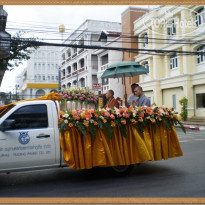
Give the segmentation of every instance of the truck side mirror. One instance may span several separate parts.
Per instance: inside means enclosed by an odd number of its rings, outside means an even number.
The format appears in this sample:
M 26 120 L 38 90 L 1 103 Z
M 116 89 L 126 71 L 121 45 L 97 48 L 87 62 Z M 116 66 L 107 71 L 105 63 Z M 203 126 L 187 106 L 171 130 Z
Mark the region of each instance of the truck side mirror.
M 0 126 L 0 130 L 3 132 L 10 129 L 14 127 L 15 121 L 14 119 L 7 119 L 9 120 L 5 120 Z

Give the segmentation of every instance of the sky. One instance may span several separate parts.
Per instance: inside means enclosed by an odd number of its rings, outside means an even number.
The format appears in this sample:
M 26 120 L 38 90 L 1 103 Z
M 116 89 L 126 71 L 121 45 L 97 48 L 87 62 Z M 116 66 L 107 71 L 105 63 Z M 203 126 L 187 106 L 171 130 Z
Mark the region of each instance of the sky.
M 71 32 L 83 23 L 87 19 L 98 20 L 102 20 L 116 22 L 121 22 L 121 15 L 129 6 L 124 5 L 122 6 L 115 5 L 113 6 L 109 5 L 105 6 L 96 6 L 86 5 L 82 6 L 68 5 L 58 6 L 60 5 L 42 6 L 29 5 L 23 6 L 17 6 L 12 5 L 8 6 L 3 6 L 4 10 L 8 13 L 6 31 L 13 34 L 22 29 L 48 30 L 52 31 L 52 36 L 44 33 L 29 32 L 30 36 L 41 38 L 50 38 L 61 39 L 62 35 L 58 32 L 59 30 L 59 25 L 64 24 L 65 26 L 66 32 L 63 37 L 64 38 Z M 5 92 L 15 92 L 15 79 L 17 75 L 19 75 L 26 66 L 26 62 L 23 65 L 16 68 L 12 71 L 6 71 L 2 83 L 0 87 L 0 91 Z M 155 6 L 139 6 L 135 5 L 135 7 L 146 8 L 150 9 Z

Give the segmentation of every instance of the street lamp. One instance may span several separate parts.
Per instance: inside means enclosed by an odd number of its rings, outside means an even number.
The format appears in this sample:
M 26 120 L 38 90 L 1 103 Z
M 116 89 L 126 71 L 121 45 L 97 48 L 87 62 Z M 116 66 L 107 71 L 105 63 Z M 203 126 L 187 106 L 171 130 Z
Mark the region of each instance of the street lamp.
M 11 36 L 11 35 L 5 31 L 6 26 L 7 16 L 8 15 L 6 11 L 4 9 L 3 11 L 3 6 L 0 6 L 0 59 L 2 59 L 8 57 L 10 54 L 10 50 L 11 42 L 10 44 Z

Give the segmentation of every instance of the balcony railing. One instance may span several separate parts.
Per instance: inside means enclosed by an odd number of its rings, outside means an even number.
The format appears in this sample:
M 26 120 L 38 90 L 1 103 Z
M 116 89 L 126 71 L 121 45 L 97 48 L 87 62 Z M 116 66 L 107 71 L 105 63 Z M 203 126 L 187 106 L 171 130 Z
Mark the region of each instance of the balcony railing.
M 72 77 L 73 76 L 77 74 L 77 71 L 76 71 L 72 73 Z
M 79 69 L 79 73 L 83 72 L 84 70 L 85 72 L 85 68 L 83 67 L 84 68 Z
M 71 77 L 71 74 L 69 74 L 65 77 L 67 78 Z
M 66 62 L 67 62 L 71 60 L 71 56 L 67 58 Z
M 63 66 L 65 63 L 65 59 L 62 63 Z
M 61 80 L 64 80 L 65 78 L 66 77 L 62 77 Z
M 81 48 L 78 52 L 78 54 L 82 53 L 84 50 L 84 48 Z
M 99 70 L 103 71 L 107 69 L 108 68 L 108 64 L 106 64 L 100 67 L 102 68 Z
M 74 53 L 72 56 L 72 58 L 76 57 L 77 55 L 77 53 Z

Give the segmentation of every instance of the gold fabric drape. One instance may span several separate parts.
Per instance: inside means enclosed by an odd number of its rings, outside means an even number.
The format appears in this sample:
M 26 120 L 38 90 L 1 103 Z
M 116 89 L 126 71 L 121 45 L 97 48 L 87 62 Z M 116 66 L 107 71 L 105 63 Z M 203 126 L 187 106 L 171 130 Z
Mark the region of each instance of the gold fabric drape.
M 171 127 L 171 132 L 167 131 L 167 130 L 162 123 L 159 127 L 158 125 L 155 133 L 151 124 L 145 129 L 142 135 L 137 128 L 131 125 L 127 125 L 127 138 L 122 136 L 121 131 L 119 127 L 115 127 L 112 139 L 108 139 L 105 130 L 101 130 L 100 128 L 97 128 L 96 133 L 96 138 L 94 142 L 91 135 L 89 129 L 87 132 L 87 137 L 84 137 L 81 132 L 78 131 L 77 128 L 71 128 L 63 133 L 60 133 L 60 141 L 65 161 L 70 168 L 77 169 L 89 169 L 96 166 L 105 167 L 113 166 L 134 164 L 149 161 L 159 160 L 182 156 L 183 154 L 182 150 L 180 146 L 176 132 L 174 127 Z

